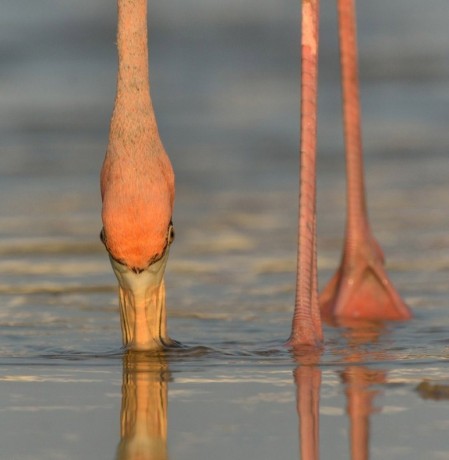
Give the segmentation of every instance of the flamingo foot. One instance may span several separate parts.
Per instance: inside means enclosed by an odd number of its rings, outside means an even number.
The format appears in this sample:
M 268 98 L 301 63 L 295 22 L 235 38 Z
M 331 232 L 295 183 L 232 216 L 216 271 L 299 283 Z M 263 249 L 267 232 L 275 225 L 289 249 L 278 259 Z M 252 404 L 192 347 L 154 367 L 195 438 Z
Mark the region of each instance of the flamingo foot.
M 366 245 L 352 257 L 344 256 L 341 266 L 320 295 L 320 305 L 323 318 L 330 320 L 337 318 L 348 318 L 370 320 L 409 320 L 412 316 L 411 311 L 402 300 L 389 278 L 384 266 L 383 254 L 376 242 L 374 240 L 372 245 Z

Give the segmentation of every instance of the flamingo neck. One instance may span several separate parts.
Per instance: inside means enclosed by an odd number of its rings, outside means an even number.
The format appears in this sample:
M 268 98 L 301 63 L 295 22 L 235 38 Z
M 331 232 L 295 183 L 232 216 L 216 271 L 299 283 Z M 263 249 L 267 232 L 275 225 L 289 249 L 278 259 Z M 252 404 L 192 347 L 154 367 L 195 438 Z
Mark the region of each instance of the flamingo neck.
M 150 93 L 148 53 L 147 10 L 147 0 L 118 0 L 118 23 L 117 36 L 118 58 L 118 69 L 117 90 L 115 108 L 126 108 L 127 113 L 145 115 L 155 121 Z

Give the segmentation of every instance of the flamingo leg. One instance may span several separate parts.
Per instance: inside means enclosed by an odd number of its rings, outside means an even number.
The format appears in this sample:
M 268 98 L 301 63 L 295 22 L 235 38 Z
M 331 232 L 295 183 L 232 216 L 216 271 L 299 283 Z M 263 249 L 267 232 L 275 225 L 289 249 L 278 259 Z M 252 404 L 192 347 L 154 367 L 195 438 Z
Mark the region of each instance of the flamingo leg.
M 321 310 L 324 317 L 360 318 L 375 320 L 405 320 L 411 318 L 411 312 L 402 300 L 391 282 L 385 269 L 383 252 L 372 234 L 369 224 L 366 205 L 362 148 L 361 119 L 358 74 L 355 0 L 338 0 L 339 31 L 342 80 L 343 109 L 346 155 L 347 195 L 347 217 L 344 249 L 340 267 L 320 295 Z
M 295 309 L 292 324 L 292 330 L 288 345 L 293 347 L 302 346 L 318 346 L 322 340 L 322 331 L 317 289 L 316 224 L 316 150 L 317 128 L 317 87 L 318 65 L 318 38 L 319 0 L 302 0 L 301 59 L 301 124 L 300 129 L 301 135 L 300 158 L 301 165 L 300 174 L 299 221 L 296 292 Z

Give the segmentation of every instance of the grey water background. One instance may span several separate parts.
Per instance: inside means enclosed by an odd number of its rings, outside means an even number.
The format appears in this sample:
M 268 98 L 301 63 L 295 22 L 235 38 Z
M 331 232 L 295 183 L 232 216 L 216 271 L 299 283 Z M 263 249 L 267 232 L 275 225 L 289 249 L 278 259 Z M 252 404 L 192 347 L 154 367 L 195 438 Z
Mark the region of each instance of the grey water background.
M 161 134 L 177 175 L 176 236 L 167 271 L 169 333 L 190 348 L 164 357 L 147 357 L 151 369 L 140 374 L 168 390 L 168 410 L 161 395 L 169 435 L 158 440 L 168 448 L 154 451 L 155 441 L 142 437 L 146 458 L 197 459 L 215 458 L 284 459 L 299 458 L 297 391 L 293 374 L 299 363 L 281 346 L 289 332 L 293 302 L 297 220 L 299 85 L 299 1 L 281 0 L 166 0 L 149 4 L 151 85 Z M 100 0 L 2 0 L 0 19 L 0 459 L 138 459 L 121 447 L 120 426 L 128 399 L 127 366 L 121 351 L 115 280 L 98 236 L 101 225 L 98 176 L 104 154 L 115 88 L 115 1 Z M 316 368 L 321 373 L 320 412 L 320 458 L 351 459 L 348 406 L 351 383 L 346 376 L 351 366 L 376 374 L 359 392 L 374 403 L 365 416 L 369 422 L 368 459 L 448 459 L 449 400 L 415 391 L 424 380 L 445 389 L 448 384 L 449 270 L 449 41 L 447 0 L 378 2 L 358 1 L 363 115 L 369 208 L 374 230 L 386 254 L 390 275 L 416 317 L 408 324 L 387 325 L 369 341 L 343 328 L 325 327 L 326 347 Z M 339 260 L 344 220 L 344 175 L 335 2 L 321 2 L 320 112 L 319 117 L 319 272 L 321 285 L 330 277 Z

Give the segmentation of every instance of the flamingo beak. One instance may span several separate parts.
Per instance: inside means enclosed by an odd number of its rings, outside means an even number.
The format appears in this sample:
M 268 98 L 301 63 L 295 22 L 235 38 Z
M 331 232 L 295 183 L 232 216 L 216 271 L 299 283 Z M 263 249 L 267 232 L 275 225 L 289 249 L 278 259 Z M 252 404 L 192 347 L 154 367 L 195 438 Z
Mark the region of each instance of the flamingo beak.
M 122 264 L 110 256 L 111 265 L 119 284 L 119 296 L 122 336 L 124 347 L 131 350 L 155 350 L 164 348 L 172 343 L 171 339 L 167 336 L 164 274 L 169 252 L 168 244 L 162 257 L 142 271 L 137 272 Z

